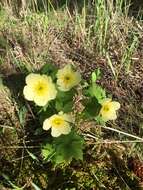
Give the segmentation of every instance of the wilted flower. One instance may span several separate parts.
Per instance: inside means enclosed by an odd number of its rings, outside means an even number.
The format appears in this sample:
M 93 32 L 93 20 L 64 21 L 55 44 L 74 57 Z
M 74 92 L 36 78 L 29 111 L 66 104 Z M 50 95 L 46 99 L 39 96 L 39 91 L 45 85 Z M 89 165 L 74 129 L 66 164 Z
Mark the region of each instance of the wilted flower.
M 100 111 L 100 114 L 104 121 L 113 120 L 115 120 L 117 117 L 116 111 L 120 108 L 120 104 L 119 102 L 113 101 L 111 99 L 107 99 L 102 103 L 102 107 Z
M 52 116 L 44 121 L 43 125 L 43 129 L 45 130 L 49 130 L 51 127 L 51 134 L 53 137 L 57 137 L 61 135 L 61 134 L 65 134 L 65 135 L 69 133 L 70 133 L 71 130 L 70 123 L 72 123 L 72 119 L 70 115 L 66 114 L 62 113 L 64 112 L 59 112 L 59 113 Z
M 61 91 L 68 91 L 75 86 L 78 85 L 81 80 L 81 76 L 79 72 L 75 72 L 72 68 L 71 65 L 66 65 L 64 68 L 59 70 L 57 74 L 57 82 L 58 86 Z
M 26 84 L 27 84 L 24 88 L 23 93 L 26 99 L 30 101 L 34 101 L 38 106 L 45 106 L 50 100 L 55 99 L 57 92 L 55 86 L 52 81 L 51 77 L 44 75 L 37 74 L 31 73 L 26 78 Z

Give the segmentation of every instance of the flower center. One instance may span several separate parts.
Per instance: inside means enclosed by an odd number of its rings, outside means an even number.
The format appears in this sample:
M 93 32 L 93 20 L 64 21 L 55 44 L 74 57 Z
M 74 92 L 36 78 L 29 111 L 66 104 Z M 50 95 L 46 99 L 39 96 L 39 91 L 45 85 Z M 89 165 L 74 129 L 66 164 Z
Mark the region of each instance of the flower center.
M 53 123 L 54 128 L 55 127 L 59 127 L 64 124 L 64 120 L 61 118 L 55 118 L 52 123 Z
M 38 85 L 37 83 L 37 87 L 36 85 L 35 91 L 38 96 L 42 96 L 46 93 L 47 89 L 47 86 L 45 84 L 39 83 Z
M 71 76 L 67 75 L 64 77 L 64 81 L 67 85 L 71 80 Z
M 43 86 L 39 86 L 38 91 L 42 91 L 43 90 Z
M 68 77 L 67 75 L 65 78 L 66 81 L 69 81 L 70 79 L 69 75 Z
M 108 105 L 105 105 L 103 109 L 105 112 L 108 112 L 110 109 Z

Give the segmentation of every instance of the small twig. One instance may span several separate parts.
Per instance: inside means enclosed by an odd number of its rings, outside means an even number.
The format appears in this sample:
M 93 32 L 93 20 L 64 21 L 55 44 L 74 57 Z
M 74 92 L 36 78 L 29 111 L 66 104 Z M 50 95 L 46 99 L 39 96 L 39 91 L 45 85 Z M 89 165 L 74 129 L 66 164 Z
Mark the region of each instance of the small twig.
M 119 144 L 126 143 L 143 143 L 143 141 L 138 141 L 140 140 L 135 141 L 137 140 L 133 141 L 121 141 L 119 140 L 115 141 L 117 140 L 113 141 L 105 140 L 102 142 L 97 142 L 97 144 L 117 144 L 121 143 Z
M 21 149 L 26 148 L 24 149 L 28 148 L 26 149 L 32 149 L 42 147 L 40 146 L 25 146 L 27 147 L 21 146 L 1 146 L 0 149 Z
M 29 104 L 27 102 L 26 104 L 34 120 L 36 119 L 36 118 Z
M 95 135 L 87 134 L 83 133 L 84 136 L 93 138 L 93 139 L 98 140 L 100 139 L 94 136 Z
M 105 126 L 101 126 L 101 128 L 102 128 L 112 131 L 116 132 L 120 134 L 122 134 L 129 137 L 133 137 L 132 138 L 140 140 L 142 142 L 143 142 L 143 138 L 130 134 L 116 129 L 109 127 Z
M 9 161 L 12 162 L 13 162 L 21 160 L 22 158 L 20 157 L 21 158 L 17 158 L 15 159 Z M 23 158 L 26 158 L 30 157 L 30 155 L 25 155 L 27 156 L 23 156 Z M 41 152 L 42 151 L 39 151 L 35 152 L 35 154 L 37 154 Z
M 88 138 L 89 137 L 95 139 L 97 141 L 96 144 L 112 144 L 127 143 L 143 143 L 143 140 L 106 140 L 100 139 L 94 136 L 95 135 L 87 134 L 83 134 L 84 136 Z
M 20 170 L 19 168 L 20 173 L 19 171 L 19 177 L 22 170 L 23 165 L 24 153 L 25 151 L 23 146 L 22 150 L 21 157 Z
M 5 128 L 14 129 L 16 128 L 11 126 L 5 125 L 1 125 L 0 123 L 0 127 Z

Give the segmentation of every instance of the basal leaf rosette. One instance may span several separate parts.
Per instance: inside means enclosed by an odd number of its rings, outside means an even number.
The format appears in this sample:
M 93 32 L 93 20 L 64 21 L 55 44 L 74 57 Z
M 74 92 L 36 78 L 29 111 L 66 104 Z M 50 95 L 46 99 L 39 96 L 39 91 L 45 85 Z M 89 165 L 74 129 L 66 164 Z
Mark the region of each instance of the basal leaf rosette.
M 51 135 L 54 137 L 58 137 L 63 134 L 66 135 L 70 133 L 71 132 L 71 128 L 70 124 L 74 121 L 72 121 L 72 117 L 68 114 L 62 113 L 64 112 L 60 112 L 57 114 L 55 114 L 49 118 L 46 119 L 43 123 L 43 129 L 45 130 L 49 130 L 51 127 Z
M 33 73 L 30 73 L 26 78 L 26 86 L 24 88 L 23 92 L 25 99 L 30 100 L 28 101 L 33 101 L 39 106 L 44 106 L 51 100 L 55 99 L 57 94 L 57 91 L 55 86 L 50 76 L 37 74 Z
M 119 108 L 120 110 L 120 103 L 116 101 L 112 101 L 111 99 L 106 99 L 102 102 L 102 106 L 100 111 L 100 115 L 104 121 L 113 120 L 115 120 L 117 118 L 117 114 L 116 112 Z
M 67 65 L 62 69 L 58 70 L 57 75 L 57 83 L 59 90 L 64 91 L 68 91 L 75 86 L 79 84 L 81 80 L 81 76 L 79 72 L 73 70 L 71 65 Z

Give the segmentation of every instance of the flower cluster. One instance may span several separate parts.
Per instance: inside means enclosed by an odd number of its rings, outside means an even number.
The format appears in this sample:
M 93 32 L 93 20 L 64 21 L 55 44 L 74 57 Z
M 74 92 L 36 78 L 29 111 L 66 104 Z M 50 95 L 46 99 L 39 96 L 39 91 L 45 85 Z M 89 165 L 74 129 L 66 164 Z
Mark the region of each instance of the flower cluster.
M 49 102 L 50 101 L 55 99 L 57 95 L 58 90 L 63 91 L 65 92 L 70 90 L 74 87 L 79 84 L 81 80 L 81 76 L 79 72 L 73 70 L 71 65 L 67 65 L 62 69 L 58 70 L 58 71 L 56 75 L 57 76 L 57 80 L 56 84 L 53 82 L 51 77 L 44 74 L 43 75 L 39 74 L 32 73 L 30 74 L 26 77 L 26 85 L 24 88 L 23 92 L 25 99 L 29 100 L 30 101 L 34 101 L 36 105 L 41 106 L 46 106 Z M 61 112 L 58 114 L 56 114 L 45 120 L 43 124 L 43 130 L 47 130 L 51 128 L 51 134 L 53 137 L 57 137 L 61 135 L 62 134 L 66 134 L 70 133 L 71 130 L 70 123 L 72 123 L 72 118 L 71 120 L 70 114 L 65 114 Z
M 40 106 L 44 106 L 49 105 L 50 101 L 53 100 L 57 98 L 59 92 L 67 93 L 67 91 L 69 91 L 76 86 L 81 82 L 81 76 L 79 72 L 74 70 L 71 65 L 67 65 L 63 68 L 58 70 L 56 74 L 56 81 L 53 80 L 52 77 L 46 74 L 39 74 L 33 73 L 29 74 L 26 78 L 26 84 L 23 90 L 23 93 L 26 100 L 33 101 L 36 105 Z M 51 135 L 54 137 L 58 137 L 63 134 L 65 135 L 70 133 L 71 131 L 71 126 L 73 122 L 73 120 L 70 113 L 64 113 L 64 112 L 60 110 L 55 113 L 55 114 L 50 116 L 50 117 L 45 119 L 43 123 L 43 130 L 47 130 L 51 129 Z M 100 104 L 101 107 L 98 114 L 97 115 L 101 117 L 104 122 L 108 121 L 109 120 L 115 120 L 117 117 L 116 111 L 120 108 L 120 104 L 117 102 L 110 99 L 104 98 L 102 102 L 103 103 L 98 102 L 98 106 Z M 101 98 L 104 93 L 103 94 L 103 89 L 99 87 L 94 85 L 95 80 L 93 80 L 92 86 L 88 89 L 92 89 L 92 93 L 98 101 L 98 98 Z M 88 110 L 93 107 L 93 104 L 91 103 Z M 94 108 L 95 110 L 97 109 L 96 104 Z M 60 104 L 62 101 L 64 100 L 60 100 Z

